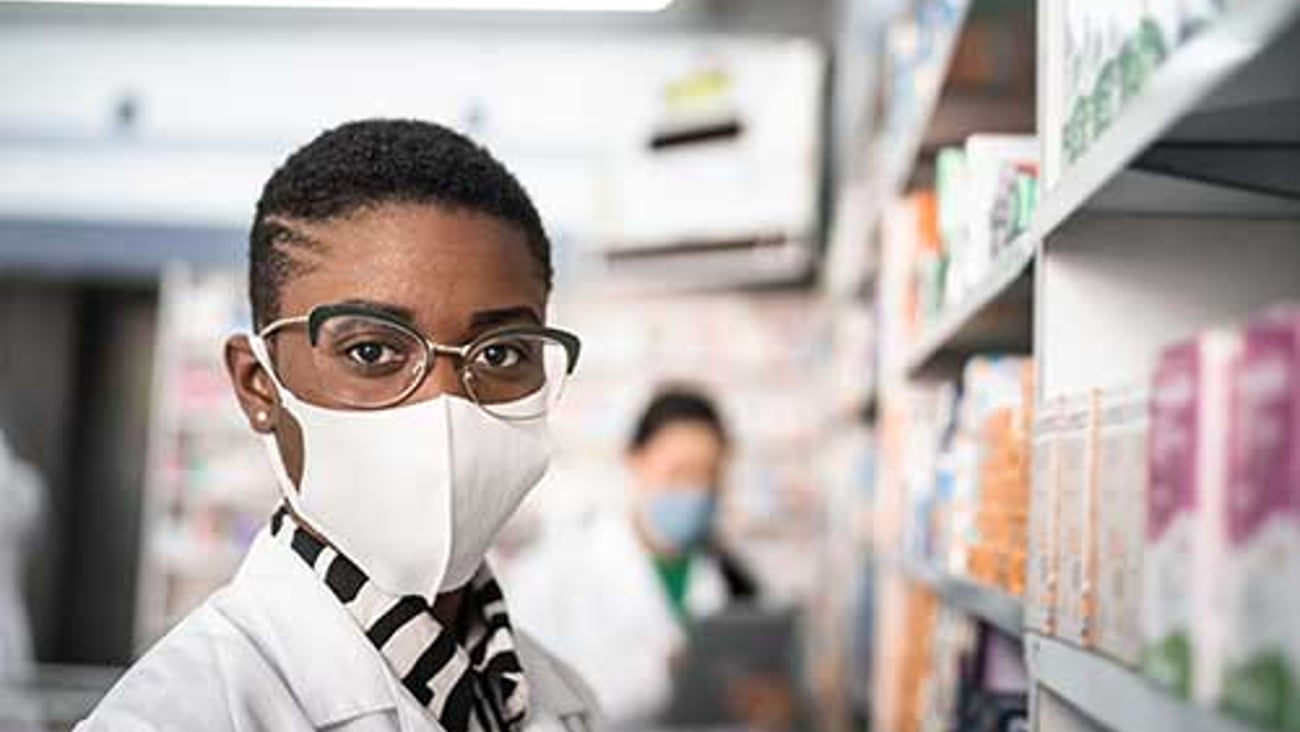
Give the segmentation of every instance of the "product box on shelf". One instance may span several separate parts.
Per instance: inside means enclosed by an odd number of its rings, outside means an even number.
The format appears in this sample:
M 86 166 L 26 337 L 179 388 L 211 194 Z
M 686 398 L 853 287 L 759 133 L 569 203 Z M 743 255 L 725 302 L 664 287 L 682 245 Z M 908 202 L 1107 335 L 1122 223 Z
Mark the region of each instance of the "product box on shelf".
M 1150 463 L 1142 606 L 1143 672 L 1178 695 L 1210 703 L 1219 677 L 1222 625 L 1215 610 L 1215 596 L 1222 593 L 1220 565 L 1224 552 L 1224 518 L 1229 372 L 1241 346 L 1238 334 L 1227 330 L 1214 330 L 1164 349 L 1153 379 L 1149 458 Z
M 1129 666 L 1137 666 L 1141 657 L 1141 636 L 1138 623 L 1141 604 L 1142 554 L 1145 531 L 1149 426 L 1149 392 L 1144 388 L 1110 390 L 1101 397 L 1097 431 L 1097 531 L 1096 576 L 1097 605 L 1096 642 L 1100 651 Z
M 1030 508 L 1029 446 L 1032 415 L 1034 373 L 1033 362 L 1028 359 L 1004 356 L 985 365 L 974 359 L 967 367 L 967 420 L 975 425 L 980 447 L 977 510 L 970 571 L 973 578 L 1016 596 L 1024 596 Z M 992 372 L 986 377 L 978 377 L 980 367 Z M 976 391 L 970 384 L 980 385 L 982 381 L 990 382 Z
M 1140 96 L 1157 69 L 1185 42 L 1209 24 L 1229 4 L 1221 0 L 1064 0 L 1046 5 L 1044 74 L 1049 98 L 1044 100 L 1044 114 L 1046 177 L 1048 187 L 1055 185 L 1065 169 L 1080 158 L 1111 126 L 1127 103 Z
M 1034 426 L 1029 535 L 1030 547 L 1028 561 L 1025 612 L 1026 629 L 1047 635 L 1054 635 L 1056 631 L 1056 603 L 1059 539 L 1057 527 L 1060 521 L 1059 498 L 1059 436 L 1064 408 L 1062 399 L 1050 399 L 1039 407 Z
M 1039 145 L 1037 137 L 1020 135 L 976 134 L 967 139 L 965 146 L 967 220 L 966 245 L 961 266 L 955 266 L 967 288 L 975 286 L 985 274 L 1002 248 L 1027 227 L 1036 198 L 1034 194 Z
M 1058 440 L 1058 482 L 1057 486 L 1058 504 L 1057 590 L 1055 600 L 1056 635 L 1067 641 L 1082 646 L 1092 645 L 1093 637 L 1093 613 L 1095 600 L 1093 584 L 1095 477 L 1094 469 L 1095 437 L 1094 433 L 1096 398 L 1095 392 L 1068 396 L 1065 400 Z
M 960 147 L 951 146 L 940 149 L 935 159 L 935 192 L 937 204 L 938 228 L 942 254 L 945 265 L 941 300 L 944 307 L 958 300 L 963 296 L 967 284 L 963 269 L 969 247 L 970 181 L 967 168 L 965 151 Z
M 1037 159 L 1039 148 L 1036 137 L 1019 135 L 977 134 L 969 137 L 963 146 L 941 148 L 935 158 L 935 190 L 938 240 L 936 260 L 938 267 L 927 269 L 928 279 L 938 278 L 938 282 L 922 289 L 927 307 L 924 312 L 932 317 L 964 299 L 968 292 L 979 285 L 1003 249 L 1019 234 L 1027 229 L 1037 198 Z
M 943 314 L 945 282 L 948 262 L 939 232 L 938 202 L 934 190 L 922 190 L 909 196 L 908 201 L 914 207 L 915 219 L 911 222 L 915 225 L 914 282 L 916 324 L 923 329 Z
M 1245 327 L 1241 359 L 1231 377 L 1227 512 L 1227 545 L 1220 587 L 1225 604 L 1224 671 L 1219 706 L 1229 713 L 1268 729 L 1300 730 L 1300 562 L 1300 307 L 1266 313 Z

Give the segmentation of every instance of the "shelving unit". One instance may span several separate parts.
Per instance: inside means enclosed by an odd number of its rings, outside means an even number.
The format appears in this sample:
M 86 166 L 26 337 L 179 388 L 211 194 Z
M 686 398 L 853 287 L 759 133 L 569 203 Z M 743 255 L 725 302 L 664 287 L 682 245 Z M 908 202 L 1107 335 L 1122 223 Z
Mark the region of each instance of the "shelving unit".
M 1038 683 L 1065 701 L 1076 711 L 1114 732 L 1150 732 L 1154 730 L 1176 730 L 1180 732 L 1249 732 L 1250 728 L 1205 710 L 1194 708 L 1170 695 L 1134 672 L 1108 659 L 1051 638 L 1030 634 L 1026 640 L 1026 651 L 1031 670 Z
M 1300 200 L 1266 190 L 1278 184 L 1266 182 L 1254 190 L 1212 184 L 1213 179 L 1226 177 L 1224 157 L 1240 151 L 1219 146 L 1224 143 L 1285 142 L 1285 134 L 1300 135 L 1300 102 L 1285 95 L 1295 93 L 1294 69 L 1300 67 L 1300 5 L 1292 0 L 1260 0 L 1227 17 L 1188 44 L 1156 72 L 1143 96 L 1128 106 L 1108 131 L 1041 201 L 1030 230 L 1011 245 L 975 290 L 941 317 L 908 353 L 907 365 L 910 375 L 925 373 L 945 353 L 991 350 L 981 342 L 978 317 L 994 306 L 1012 304 L 1029 312 L 1028 290 L 1039 244 L 1087 212 L 1112 214 L 1189 213 L 1267 217 L 1300 216 Z M 1294 164 L 1295 148 L 1267 151 L 1273 156 Z M 1173 167 L 1183 172 L 1182 177 L 1160 173 Z M 1243 167 L 1260 169 L 1251 157 Z M 1219 63 L 1207 63 L 1206 57 L 1222 59 Z M 1212 133 L 1214 145 L 1204 141 Z
M 1136 91 L 1127 90 L 1109 122 L 1072 164 L 1049 148 L 1052 110 L 1047 82 L 1066 60 L 1050 43 L 1069 9 L 1067 0 L 1037 1 L 1037 128 L 1045 140 L 1039 202 L 1026 230 L 998 254 L 980 279 L 909 334 L 883 334 L 879 388 L 882 451 L 908 452 L 909 393 L 953 380 L 972 354 L 1032 354 L 1036 365 L 1034 412 L 1062 396 L 1147 384 L 1162 347 L 1216 325 L 1237 323 L 1277 301 L 1300 299 L 1300 43 L 1300 0 L 1232 1 L 1188 38 L 1180 37 Z M 942 605 L 1025 641 L 1033 730 L 1144 732 L 1243 732 L 1247 727 L 1171 696 L 1103 652 L 1037 634 L 1030 627 L 1031 603 L 905 558 L 877 562 L 886 587 L 891 576 L 927 590 Z M 870 201 L 859 205 L 859 236 L 837 236 L 837 242 L 879 243 L 885 212 L 915 186 L 929 183 L 926 139 L 958 140 L 968 133 L 1018 131 L 989 120 L 1012 119 L 1014 114 L 969 109 L 972 96 L 948 87 L 958 41 L 968 29 L 958 26 L 946 39 L 938 85 L 920 84 L 923 114 L 906 133 L 890 139 L 890 124 L 860 158 L 876 165 L 870 178 L 853 190 Z M 868 260 L 882 322 L 901 316 L 898 263 L 911 264 L 885 246 Z M 915 478 L 899 467 L 882 468 L 881 525 L 909 520 L 906 494 Z M 900 532 L 880 530 L 877 550 L 893 557 L 903 543 Z M 981 3 L 975 0 L 961 12 L 966 25 Z M 908 607 L 886 601 L 881 612 Z
M 985 622 L 1012 636 L 1021 636 L 1024 632 L 1024 609 L 1022 600 L 997 589 L 984 586 L 968 579 L 947 575 L 934 569 L 917 564 L 906 565 L 903 571 L 910 579 L 927 587 L 947 605 Z
M 1042 240 L 1096 201 L 1111 209 L 1147 210 L 1152 202 L 1142 196 L 1116 195 L 1114 188 L 1123 185 L 1130 167 L 1141 169 L 1166 147 L 1172 152 L 1184 145 L 1215 153 L 1216 161 L 1240 153 L 1229 144 L 1293 143 L 1300 127 L 1300 107 L 1297 103 L 1294 70 L 1300 66 L 1300 5 L 1292 0 L 1256 0 L 1236 8 L 1182 48 L 1156 71 L 1140 96 L 1128 104 L 1104 135 L 1050 188 L 1036 214 L 1031 238 Z M 1168 164 L 1164 167 L 1179 167 L 1186 178 L 1200 178 L 1194 168 Z M 1215 177 L 1205 165 L 1204 177 L 1212 181 Z
M 916 81 L 920 96 L 912 109 L 892 116 L 885 121 L 886 135 L 897 130 L 897 138 L 883 137 L 878 145 L 869 150 L 868 161 L 880 191 L 887 197 L 896 197 L 904 191 L 918 166 L 922 152 L 931 136 L 931 127 L 937 117 L 948 75 L 974 0 L 965 0 L 955 12 L 952 24 L 943 34 L 938 43 L 939 48 L 930 66 L 921 73 Z
M 849 151 L 848 181 L 843 184 L 834 228 L 851 228 L 855 233 L 849 236 L 834 235 L 826 259 L 831 263 L 822 282 L 831 293 L 861 293 L 879 263 L 867 263 L 844 250 L 853 247 L 868 248 L 868 240 L 876 236 L 888 203 L 904 194 L 928 172 L 928 158 L 938 146 L 959 142 L 973 132 L 991 129 L 1032 131 L 1032 99 L 953 88 L 950 72 L 963 44 L 968 43 L 973 21 L 989 11 L 1015 5 L 1020 0 L 951 0 L 933 5 L 944 5 L 951 17 L 935 41 L 933 57 L 909 79 L 908 86 L 916 95 L 910 104 L 885 109 L 879 122 L 877 134 L 865 141 L 860 151 Z M 851 202 L 842 199 L 847 195 L 861 199 Z
M 943 365 L 945 360 L 957 355 L 1002 348 L 1027 351 L 1029 338 L 1032 270 L 1036 249 L 1033 239 L 1023 235 L 1008 248 L 994 264 L 981 283 L 957 305 L 952 307 L 933 325 L 910 351 L 907 360 L 908 375 L 916 377 Z M 987 318 L 991 314 L 1003 316 L 999 318 Z M 1014 323 L 1009 329 L 1003 321 Z M 983 325 L 991 319 L 993 326 Z
M 221 357 L 223 341 L 228 334 L 249 328 L 242 276 L 233 270 L 197 270 L 174 264 L 162 276 L 149 455 L 150 468 L 142 509 L 142 533 L 135 644 L 141 650 L 149 646 L 211 593 L 232 577 L 246 550 L 278 500 L 273 481 L 269 481 L 265 455 L 250 434 L 238 405 L 231 395 Z

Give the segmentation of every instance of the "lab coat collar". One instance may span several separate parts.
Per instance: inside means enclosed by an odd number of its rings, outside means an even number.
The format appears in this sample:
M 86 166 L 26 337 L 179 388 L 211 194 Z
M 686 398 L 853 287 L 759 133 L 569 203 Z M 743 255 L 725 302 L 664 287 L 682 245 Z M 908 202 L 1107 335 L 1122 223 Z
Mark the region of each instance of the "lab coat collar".
M 397 710 L 397 682 L 376 649 L 370 644 L 349 614 L 307 566 L 287 548 L 277 543 L 265 529 L 255 540 L 246 559 L 219 608 L 237 626 L 244 630 L 278 671 L 314 728 L 323 728 L 370 714 Z
M 535 715 L 544 711 L 562 720 L 573 717 L 588 717 L 594 713 L 594 703 L 584 681 L 572 670 L 549 654 L 540 643 L 524 631 L 516 630 L 517 653 L 530 685 L 531 703 L 530 715 Z

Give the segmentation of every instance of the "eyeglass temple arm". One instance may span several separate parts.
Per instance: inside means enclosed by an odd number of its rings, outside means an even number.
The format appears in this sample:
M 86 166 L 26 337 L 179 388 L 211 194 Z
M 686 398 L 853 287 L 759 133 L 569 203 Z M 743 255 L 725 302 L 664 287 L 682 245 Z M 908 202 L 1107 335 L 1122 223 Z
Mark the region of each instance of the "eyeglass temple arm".
M 295 316 L 278 319 L 268 324 L 255 334 L 264 339 L 284 328 L 292 325 L 305 324 L 309 322 L 308 316 Z

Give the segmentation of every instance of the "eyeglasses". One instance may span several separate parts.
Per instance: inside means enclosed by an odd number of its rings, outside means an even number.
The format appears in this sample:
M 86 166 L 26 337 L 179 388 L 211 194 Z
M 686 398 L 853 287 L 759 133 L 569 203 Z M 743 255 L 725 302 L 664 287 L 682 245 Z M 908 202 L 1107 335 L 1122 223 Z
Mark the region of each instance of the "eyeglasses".
M 267 325 L 258 335 L 265 340 L 286 327 L 303 325 L 307 327 L 313 362 L 321 386 L 333 398 L 346 406 L 359 409 L 381 409 L 401 403 L 420 387 L 439 355 L 454 358 L 461 384 L 472 400 L 488 413 L 505 420 L 524 420 L 544 416 L 557 402 L 581 352 L 579 338 L 565 331 L 537 326 L 511 326 L 488 332 L 461 346 L 442 345 L 431 340 L 395 316 L 364 305 L 332 304 L 316 306 L 307 315 L 279 319 Z

